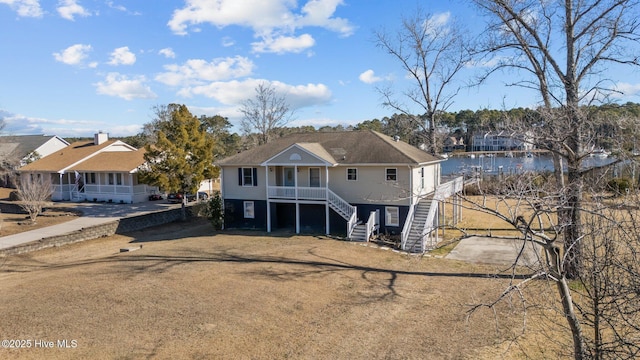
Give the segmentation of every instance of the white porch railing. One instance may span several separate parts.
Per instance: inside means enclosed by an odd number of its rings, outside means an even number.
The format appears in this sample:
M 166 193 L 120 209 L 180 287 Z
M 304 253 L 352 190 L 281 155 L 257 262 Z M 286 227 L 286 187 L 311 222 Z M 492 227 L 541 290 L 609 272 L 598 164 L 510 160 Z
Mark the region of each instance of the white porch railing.
M 268 194 L 269 198 L 291 199 L 294 200 L 327 200 L 327 187 L 302 187 L 280 186 L 268 186 Z
M 269 199 L 276 199 L 301 200 L 308 200 L 327 201 L 331 208 L 348 221 L 347 228 L 347 237 L 351 237 L 353 230 L 357 224 L 357 208 L 353 206 L 332 191 L 326 187 L 302 187 L 280 186 L 268 186 L 267 188 Z

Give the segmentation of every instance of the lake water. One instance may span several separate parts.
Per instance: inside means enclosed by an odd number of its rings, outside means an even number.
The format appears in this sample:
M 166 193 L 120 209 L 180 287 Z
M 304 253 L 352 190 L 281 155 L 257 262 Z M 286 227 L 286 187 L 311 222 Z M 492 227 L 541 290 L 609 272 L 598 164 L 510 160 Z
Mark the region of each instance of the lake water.
M 466 156 L 460 156 L 450 157 L 441 163 L 442 175 L 448 176 L 453 175 L 471 174 L 481 169 L 484 174 L 497 173 L 511 174 L 529 171 L 553 171 L 554 167 L 552 158 L 548 155 L 534 155 L 530 157 L 525 156 L 517 157 L 506 157 L 501 154 L 493 156 L 487 156 L 477 155 L 473 158 Z M 615 158 L 608 158 L 590 157 L 585 159 L 584 166 L 587 167 L 602 165 L 615 161 Z

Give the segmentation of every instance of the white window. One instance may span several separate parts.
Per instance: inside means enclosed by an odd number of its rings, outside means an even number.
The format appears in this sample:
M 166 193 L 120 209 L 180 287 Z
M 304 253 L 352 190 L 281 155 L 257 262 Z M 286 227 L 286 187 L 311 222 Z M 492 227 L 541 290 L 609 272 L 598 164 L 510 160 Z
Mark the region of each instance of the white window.
M 320 181 L 320 168 L 309 168 L 309 186 L 312 187 L 319 187 L 321 186 Z
M 421 184 L 421 188 L 424 188 L 425 186 L 425 169 L 424 167 L 420 169 L 421 180 L 420 178 Z
M 386 181 L 397 181 L 397 169 L 395 168 L 387 168 L 386 171 L 386 175 L 385 177 Z
M 96 173 L 87 173 L 85 174 L 86 180 L 85 182 L 88 184 L 96 184 Z
M 350 181 L 357 181 L 357 169 L 355 168 L 347 168 L 347 180 Z
M 253 201 L 244 201 L 244 218 L 251 218 L 251 219 L 255 218 L 254 203 Z
M 242 168 L 242 186 L 253 186 L 253 169 L 251 168 Z
M 108 184 L 110 185 L 114 185 L 114 184 L 118 185 L 122 185 L 122 174 L 120 173 L 109 173 L 108 176 Z
M 385 207 L 385 214 L 386 220 L 385 222 L 386 226 L 399 226 L 399 208 L 397 207 Z

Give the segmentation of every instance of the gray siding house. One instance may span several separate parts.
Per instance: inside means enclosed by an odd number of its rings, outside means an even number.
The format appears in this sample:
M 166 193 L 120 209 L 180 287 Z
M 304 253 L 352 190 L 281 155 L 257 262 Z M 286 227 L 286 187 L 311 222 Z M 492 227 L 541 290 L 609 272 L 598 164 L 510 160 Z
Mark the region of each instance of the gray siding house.
M 225 228 L 259 229 L 269 232 L 282 229 L 287 229 L 296 233 L 325 233 L 354 239 L 367 240 L 373 231 L 400 235 L 406 227 L 408 219 L 413 220 L 413 210 L 419 202 L 435 192 L 440 183 L 440 164 L 442 160 L 406 143 L 374 131 L 351 131 L 347 132 L 317 132 L 293 134 L 223 159 L 217 163 L 221 168 L 221 193 L 223 198 L 225 214 Z

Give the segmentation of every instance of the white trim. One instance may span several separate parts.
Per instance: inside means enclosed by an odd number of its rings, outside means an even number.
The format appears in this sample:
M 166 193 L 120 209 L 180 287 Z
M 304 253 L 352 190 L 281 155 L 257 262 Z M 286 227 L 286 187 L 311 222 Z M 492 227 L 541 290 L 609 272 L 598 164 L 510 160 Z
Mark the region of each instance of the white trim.
M 243 215 L 245 219 L 255 219 L 255 202 L 253 201 L 243 201 Z
M 309 183 L 309 187 L 317 187 L 321 188 L 322 186 L 322 178 L 319 165 L 314 167 L 309 167 L 308 170 L 308 175 L 309 175 L 308 179 Z M 311 170 L 313 169 L 317 169 L 318 171 L 318 186 L 313 186 L 312 183 Z
M 358 181 L 358 168 L 356 167 L 347 167 L 346 170 L 346 181 Z M 349 179 L 349 170 L 351 170 L 351 169 L 355 170 L 355 179 Z
M 301 163 L 295 163 L 299 166 L 318 166 L 324 164 L 326 166 L 335 166 L 338 164 L 331 163 L 315 154 L 302 147 L 295 143 L 286 148 L 260 164 L 260 166 L 280 166 L 291 165 L 291 163 L 271 163 L 271 161 L 289 150 L 295 148 L 319 160 L 321 164 L 315 163 L 311 164 Z
M 399 226 L 400 218 L 399 207 L 393 206 L 385 206 L 385 226 Z M 396 223 L 391 222 L 392 216 L 391 211 L 395 211 Z
M 389 168 L 385 168 L 384 179 L 388 182 L 397 182 L 398 180 L 398 168 L 396 167 L 387 167 Z M 388 173 L 389 170 L 395 170 L 395 179 L 391 180 L 388 179 L 389 174 Z

